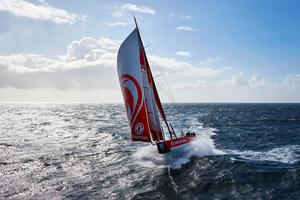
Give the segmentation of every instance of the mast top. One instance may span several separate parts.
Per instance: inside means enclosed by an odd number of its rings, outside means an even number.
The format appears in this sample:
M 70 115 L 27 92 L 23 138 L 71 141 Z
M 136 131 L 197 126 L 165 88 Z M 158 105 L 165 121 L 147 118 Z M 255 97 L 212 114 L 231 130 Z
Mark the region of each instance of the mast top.
M 134 20 L 136 28 L 138 29 L 138 26 L 135 16 L 133 15 Z

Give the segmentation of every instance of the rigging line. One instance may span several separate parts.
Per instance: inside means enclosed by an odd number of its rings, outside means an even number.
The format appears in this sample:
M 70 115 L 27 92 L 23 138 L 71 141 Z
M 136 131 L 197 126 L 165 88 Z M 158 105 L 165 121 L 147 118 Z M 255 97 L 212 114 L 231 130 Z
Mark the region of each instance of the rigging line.
M 162 74 L 164 80 L 157 79 L 155 80 L 160 80 L 159 88 L 162 89 L 162 85 L 164 85 L 166 88 L 166 90 L 169 92 L 165 92 L 165 90 L 164 88 L 163 90 L 164 94 L 167 94 L 168 98 L 172 101 L 171 102 L 175 103 L 175 99 L 172 93 L 167 80 L 164 72 L 161 67 L 159 67 L 151 63 L 152 69 L 156 74 Z M 143 31 L 139 29 L 141 35 L 143 35 L 143 37 L 144 41 L 148 43 L 147 47 L 151 47 L 147 49 L 149 49 L 149 53 L 152 57 L 153 53 L 153 51 L 152 46 L 153 45 L 149 44 L 148 40 Z M 150 61 L 148 57 L 149 63 Z
M 175 99 L 169 86 L 168 82 L 166 78 L 166 76 L 162 67 L 161 67 L 154 65 L 155 67 L 159 69 L 159 70 L 162 74 L 162 78 L 164 79 L 165 83 L 166 86 L 168 90 L 171 97 L 171 101 L 175 103 L 176 103 L 175 100 Z M 153 49 L 151 45 L 149 49 L 151 55 L 153 55 L 153 51 L 152 53 Z
M 162 73 L 162 79 L 164 80 L 158 79 L 155 80 L 160 80 L 160 82 L 162 82 L 165 87 L 166 85 L 166 87 L 168 91 L 169 92 L 164 94 L 168 94 L 169 98 L 170 96 L 171 102 L 172 103 L 176 103 L 175 99 L 173 95 L 170 86 L 169 88 L 169 84 L 168 82 L 164 71 L 163 68 L 155 65 L 151 65 L 153 66 L 157 69 Z M 153 48 L 151 44 L 149 48 L 149 51 L 150 55 L 154 55 L 153 52 Z M 181 123 L 178 123 L 177 125 L 179 128 L 179 130 L 182 130 L 182 126 Z M 159 84 L 159 87 L 162 88 L 162 84 Z M 165 92 L 164 89 L 162 90 Z
M 155 76 L 152 78 L 157 78 L 161 76 L 163 74 L 159 74 Z

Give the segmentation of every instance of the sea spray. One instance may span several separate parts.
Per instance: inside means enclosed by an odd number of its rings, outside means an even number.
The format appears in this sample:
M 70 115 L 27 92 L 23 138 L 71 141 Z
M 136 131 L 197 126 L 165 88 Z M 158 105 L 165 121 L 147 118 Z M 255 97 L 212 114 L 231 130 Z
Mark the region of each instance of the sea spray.
M 150 145 L 139 147 L 137 148 L 137 152 L 133 154 L 134 159 L 138 161 L 139 164 L 146 167 L 164 167 L 179 168 L 183 165 L 189 162 L 191 157 L 194 156 L 200 157 L 216 155 L 223 155 L 224 153 L 223 151 L 216 149 L 214 141 L 211 137 L 212 134 L 203 133 L 201 134 L 197 134 L 196 140 L 179 148 L 173 150 L 169 153 L 165 154 L 159 154 L 155 145 Z

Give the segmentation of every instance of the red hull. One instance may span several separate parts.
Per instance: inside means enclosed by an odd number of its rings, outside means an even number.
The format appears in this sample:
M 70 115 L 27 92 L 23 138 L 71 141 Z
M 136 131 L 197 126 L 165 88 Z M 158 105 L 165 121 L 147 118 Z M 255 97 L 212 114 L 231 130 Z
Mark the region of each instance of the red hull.
M 164 141 L 164 142 L 167 148 L 168 147 L 169 149 L 173 149 L 172 148 L 186 144 L 194 140 L 196 138 L 193 136 L 183 136 L 185 137 L 181 137 L 169 140 Z
M 194 140 L 197 137 L 194 135 L 187 135 L 189 136 L 184 136 L 168 140 L 165 141 L 157 144 L 158 150 L 159 153 L 162 154 L 170 152 L 172 149 L 173 148 L 178 147 L 182 145 L 187 144 Z

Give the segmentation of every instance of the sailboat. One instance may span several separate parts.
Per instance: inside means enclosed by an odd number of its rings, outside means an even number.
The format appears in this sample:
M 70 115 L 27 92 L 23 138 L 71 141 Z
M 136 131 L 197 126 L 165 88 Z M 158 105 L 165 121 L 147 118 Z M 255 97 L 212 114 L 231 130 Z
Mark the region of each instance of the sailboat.
M 118 76 L 122 91 L 126 111 L 131 131 L 131 140 L 150 143 L 157 146 L 158 151 L 161 155 L 169 152 L 176 148 L 179 148 L 188 144 L 195 139 L 196 135 L 190 132 L 182 133 L 179 137 L 175 132 L 172 125 L 168 121 L 159 97 L 151 70 L 135 17 L 134 16 L 135 28 L 123 42 L 120 47 L 118 52 L 117 61 Z M 161 123 L 164 123 L 169 135 L 167 139 L 166 137 Z

